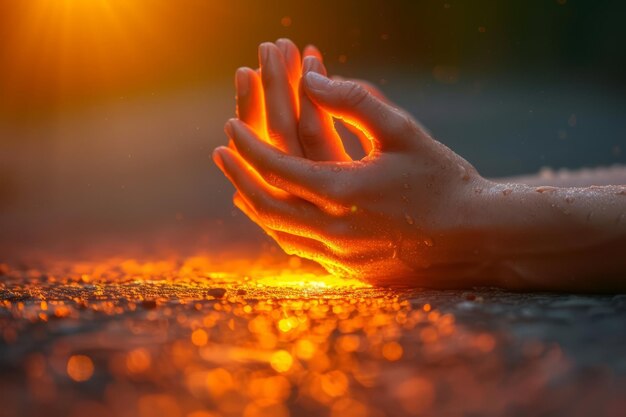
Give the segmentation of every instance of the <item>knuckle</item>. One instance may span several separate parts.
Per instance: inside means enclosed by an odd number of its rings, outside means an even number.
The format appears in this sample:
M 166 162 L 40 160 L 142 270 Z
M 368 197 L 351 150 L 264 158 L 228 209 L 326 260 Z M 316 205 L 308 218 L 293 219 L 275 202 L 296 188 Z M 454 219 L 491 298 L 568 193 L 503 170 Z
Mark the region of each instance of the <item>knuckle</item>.
M 299 136 L 302 141 L 306 143 L 311 145 L 315 145 L 321 143 L 322 132 L 320 126 L 316 123 L 309 121 L 301 121 L 299 125 Z
M 354 82 L 349 82 L 346 87 L 343 91 L 343 95 L 342 97 L 345 105 L 352 107 L 357 107 L 368 98 L 369 92 L 364 88 L 360 85 Z
M 284 138 L 282 133 L 282 126 L 277 126 L 278 122 L 274 121 L 271 127 L 268 126 L 268 137 L 270 141 L 270 143 L 275 144 L 279 144 L 283 142 Z
M 411 116 L 403 112 L 393 112 L 393 117 L 388 118 L 386 121 L 389 131 L 394 132 L 395 135 L 401 136 L 408 135 L 412 134 L 415 130 L 415 124 Z

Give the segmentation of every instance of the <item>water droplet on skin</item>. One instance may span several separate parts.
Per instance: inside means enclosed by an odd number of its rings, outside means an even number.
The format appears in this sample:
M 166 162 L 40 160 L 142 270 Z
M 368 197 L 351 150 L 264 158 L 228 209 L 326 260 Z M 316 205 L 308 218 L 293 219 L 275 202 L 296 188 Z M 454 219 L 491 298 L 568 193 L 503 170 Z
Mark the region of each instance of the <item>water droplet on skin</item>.
M 410 225 L 413 225 L 414 224 L 414 220 L 410 215 L 406 214 L 405 213 L 405 218 L 406 222 Z
M 535 191 L 539 193 L 551 193 L 556 191 L 557 190 L 555 187 L 547 186 L 536 187 Z
M 569 197 L 569 196 L 565 198 L 565 202 L 569 204 L 573 203 L 574 202 L 574 198 L 573 197 Z
M 312 171 L 318 171 L 322 168 L 318 165 L 313 165 L 311 168 Z
M 587 216 L 587 220 L 588 222 L 591 221 L 592 217 L 593 219 L 593 214 L 595 214 L 591 211 L 592 212 L 589 212 Z
M 434 246 L 434 242 L 431 238 L 427 237 L 423 240 L 423 243 L 428 247 L 432 247 Z
M 505 189 L 501 191 L 504 196 L 507 196 L 511 194 L 512 193 L 512 189 Z
M 475 188 L 474 191 L 475 194 L 482 194 L 483 190 L 482 188 Z
M 401 199 L 402 197 L 402 199 L 405 203 L 409 203 L 409 200 L 407 196 L 406 195 L 402 195 Z
M 618 195 L 626 196 L 626 189 L 624 190 L 622 190 L 616 193 Z
M 466 182 L 469 181 L 470 177 L 465 167 L 461 165 L 458 165 L 459 171 L 460 169 L 461 177 L 462 181 Z
M 351 213 L 356 213 L 358 211 L 358 207 L 356 205 L 352 205 L 350 209 Z
M 332 169 L 333 172 L 339 172 L 343 169 L 342 168 L 338 166 L 334 166 Z
M 404 183 L 403 186 L 405 189 L 410 189 L 410 185 L 408 183 Z

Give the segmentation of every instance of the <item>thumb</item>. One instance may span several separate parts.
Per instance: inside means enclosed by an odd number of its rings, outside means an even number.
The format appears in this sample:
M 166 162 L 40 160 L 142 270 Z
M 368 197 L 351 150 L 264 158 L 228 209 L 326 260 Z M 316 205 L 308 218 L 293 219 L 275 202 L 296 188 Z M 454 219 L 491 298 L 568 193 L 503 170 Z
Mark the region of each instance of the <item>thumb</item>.
M 334 116 L 365 130 L 371 137 L 376 148 L 383 150 L 397 150 L 409 148 L 424 134 L 417 123 L 406 113 L 384 102 L 358 83 L 351 81 L 332 80 L 318 73 L 308 72 L 303 78 L 303 82 L 307 95 L 316 103 Z

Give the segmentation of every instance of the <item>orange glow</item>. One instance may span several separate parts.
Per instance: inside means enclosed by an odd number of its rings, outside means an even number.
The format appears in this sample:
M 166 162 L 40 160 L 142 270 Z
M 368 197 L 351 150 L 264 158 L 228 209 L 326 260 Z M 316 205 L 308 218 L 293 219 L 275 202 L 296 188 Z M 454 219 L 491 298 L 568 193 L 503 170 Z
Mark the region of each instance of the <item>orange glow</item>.
M 87 101 L 116 98 L 147 91 L 153 92 L 155 85 L 161 90 L 192 82 L 196 84 L 204 70 L 203 82 L 207 81 L 206 69 L 222 62 L 213 58 L 215 51 L 207 53 L 207 46 L 217 48 L 210 40 L 226 29 L 222 23 L 229 10 L 217 2 L 195 2 L 186 6 L 173 2 L 154 0 L 129 1 L 123 0 L 28 0 L 0 3 L 0 23 L 3 46 L 0 50 L 0 93 L 5 98 L 0 105 L 0 109 L 17 114 L 39 112 L 46 114 L 52 111 L 73 108 Z
M 92 377 L 94 370 L 94 366 L 92 360 L 88 356 L 82 355 L 74 355 L 69 358 L 67 365 L 67 373 L 69 377 L 78 382 L 83 382 L 88 380 Z
M 49 312 L 63 307 L 69 320 L 96 320 L 114 317 L 113 338 L 86 336 L 79 344 L 81 351 L 74 353 L 71 346 L 61 344 L 58 352 L 36 359 L 31 374 L 46 376 L 57 355 L 70 359 L 62 364 L 73 381 L 88 381 L 107 372 L 120 384 L 112 386 L 110 400 L 133 404 L 139 416 L 167 414 L 180 417 L 214 415 L 290 415 L 294 395 L 313 407 L 324 407 L 329 415 L 377 415 L 376 397 L 366 393 L 384 382 L 384 368 L 411 369 L 413 357 L 405 353 L 436 354 L 453 338 L 482 354 L 495 347 L 496 339 L 487 334 L 460 335 L 453 317 L 431 306 L 428 312 L 387 290 L 329 276 L 312 264 L 287 258 L 263 257 L 257 260 L 236 258 L 217 260 L 204 256 L 194 256 L 184 259 L 141 260 L 137 259 L 114 259 L 78 263 L 64 262 L 50 263 L 45 272 L 27 270 L 28 277 L 41 277 L 24 281 L 23 288 L 14 287 L 13 292 L 18 300 L 22 292 L 40 298 L 34 303 L 0 301 L 0 305 L 14 316 L 13 323 L 40 321 L 44 306 Z M 434 409 L 435 388 L 427 377 L 409 377 L 397 381 L 391 394 L 407 412 L 420 414 Z M 156 383 L 164 391 L 127 391 L 128 383 Z M 21 273 L 6 266 L 6 280 L 11 283 Z M 45 305 L 47 287 L 59 295 L 67 291 L 71 298 L 48 297 Z M 216 410 L 198 410 L 198 401 L 215 404 Z M 92 359 L 94 354 L 109 364 L 96 368 Z M 2 335 L 6 341 L 15 339 L 6 331 Z M 176 379 L 177 389 L 167 386 Z M 65 318 L 57 318 L 53 324 L 61 323 Z M 109 348 L 115 353 L 102 356 Z
M 398 343 L 394 341 L 395 342 L 391 342 L 384 344 L 382 350 L 382 354 L 384 358 L 390 361 L 396 361 L 401 358 L 403 354 L 403 350 L 402 346 Z
M 208 340 L 208 334 L 202 329 L 196 329 L 198 330 L 193 331 L 191 336 L 191 340 L 194 345 L 197 346 L 203 346 L 207 344 Z
M 147 349 L 142 348 L 138 348 L 129 352 L 126 358 L 126 366 L 129 372 L 134 374 L 143 372 L 149 369 L 152 361 L 150 353 Z
M 287 351 L 283 350 L 279 350 L 272 354 L 270 361 L 270 366 L 278 372 L 287 372 L 292 367 L 293 363 L 293 359 L 291 355 Z

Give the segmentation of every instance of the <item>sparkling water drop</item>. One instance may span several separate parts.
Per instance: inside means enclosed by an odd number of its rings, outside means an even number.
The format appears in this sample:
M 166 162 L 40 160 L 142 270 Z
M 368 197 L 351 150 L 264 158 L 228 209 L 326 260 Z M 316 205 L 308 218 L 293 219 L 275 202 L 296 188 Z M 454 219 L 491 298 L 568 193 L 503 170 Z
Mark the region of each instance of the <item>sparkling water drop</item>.
M 428 247 L 432 247 L 434 246 L 434 242 L 431 237 L 426 237 L 425 239 L 424 237 L 423 243 Z
M 466 182 L 470 180 L 470 178 L 469 174 L 464 166 L 460 165 L 458 165 L 459 171 L 460 169 L 461 177 L 462 181 Z
M 508 188 L 503 190 L 502 189 L 502 194 L 506 196 L 510 195 L 512 193 L 512 189 Z
M 540 186 L 535 189 L 536 192 L 541 193 L 551 193 L 556 191 L 557 190 L 555 187 L 549 186 Z
M 320 171 L 321 168 L 320 165 L 315 164 L 315 166 L 314 164 L 311 168 L 312 171 Z
M 339 172 L 343 169 L 342 168 L 338 166 L 334 166 L 332 169 L 333 172 Z
M 413 225 L 414 224 L 414 220 L 409 214 L 405 214 L 405 218 L 406 222 L 410 225 Z

